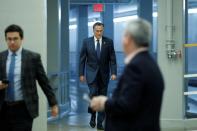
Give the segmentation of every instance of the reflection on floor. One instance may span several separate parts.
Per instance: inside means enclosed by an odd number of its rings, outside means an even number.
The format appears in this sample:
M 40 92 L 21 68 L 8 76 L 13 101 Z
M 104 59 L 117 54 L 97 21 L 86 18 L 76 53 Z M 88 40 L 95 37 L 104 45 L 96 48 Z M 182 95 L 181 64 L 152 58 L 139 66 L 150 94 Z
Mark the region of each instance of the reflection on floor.
M 89 118 L 90 118 L 89 114 L 85 113 L 79 113 L 77 114 L 73 114 L 69 115 L 63 119 L 58 121 L 57 123 L 52 123 L 48 125 L 48 131 L 98 131 L 95 129 L 90 128 L 88 124 L 89 122 Z M 197 130 L 193 130 L 177 129 L 162 129 L 162 131 L 197 131 Z
M 96 129 L 91 129 L 93 128 L 89 127 L 89 122 L 90 116 L 87 112 L 88 103 L 84 100 L 83 99 L 83 95 L 84 93 L 88 93 L 88 87 L 84 84 L 79 84 L 81 85 L 77 88 L 78 87 L 74 84 L 77 83 L 73 80 L 72 79 L 70 86 L 70 91 L 71 108 L 69 113 L 63 118 L 59 120 L 51 122 L 48 125 L 48 131 L 96 131 Z M 109 96 L 111 95 L 114 89 L 116 82 L 110 82 L 109 86 L 108 95 Z M 186 131 L 183 129 L 164 129 L 161 131 Z
M 78 114 L 70 115 L 65 118 L 61 120 L 57 123 L 49 124 L 48 127 L 48 131 L 96 131 L 96 129 L 93 129 L 88 126 L 89 120 L 89 115 L 85 113 L 83 114 Z
M 84 84 L 80 84 L 79 88 L 76 84 L 76 82 L 73 78 L 71 81 L 70 79 L 70 87 L 69 91 L 70 103 L 70 110 L 69 112 L 64 118 L 54 121 L 48 123 L 48 131 L 88 131 L 87 127 L 89 130 L 93 130 L 92 129 L 88 127 L 89 119 L 90 116 L 89 115 L 87 112 L 88 103 L 82 99 L 84 93 L 88 93 L 88 87 Z
M 88 94 L 89 90 L 86 84 L 80 84 L 79 87 L 76 85 L 76 82 L 73 78 L 71 81 L 70 79 L 69 94 L 71 106 L 71 107 L 70 111 L 67 116 L 60 120 L 54 121 L 49 123 L 48 126 L 48 131 L 96 131 L 96 129 L 91 129 L 93 128 L 89 127 L 90 114 L 87 113 L 88 101 L 87 103 L 84 99 L 83 101 L 83 96 L 84 94 Z M 116 83 L 116 81 L 112 82 L 110 82 L 108 92 L 109 96 L 111 95 L 115 87 Z

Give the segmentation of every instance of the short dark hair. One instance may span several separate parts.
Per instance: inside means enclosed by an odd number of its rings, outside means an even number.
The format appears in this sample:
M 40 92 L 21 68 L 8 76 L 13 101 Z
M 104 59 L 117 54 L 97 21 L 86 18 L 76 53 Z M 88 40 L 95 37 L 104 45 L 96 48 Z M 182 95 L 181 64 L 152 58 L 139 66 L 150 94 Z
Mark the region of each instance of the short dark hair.
M 23 33 L 23 29 L 19 26 L 14 24 L 10 25 L 5 29 L 5 37 L 6 37 L 8 32 L 18 32 L 21 38 L 23 39 L 24 35 Z
M 96 22 L 93 26 L 93 31 L 95 28 L 95 26 L 103 26 L 104 28 L 104 24 L 100 22 Z

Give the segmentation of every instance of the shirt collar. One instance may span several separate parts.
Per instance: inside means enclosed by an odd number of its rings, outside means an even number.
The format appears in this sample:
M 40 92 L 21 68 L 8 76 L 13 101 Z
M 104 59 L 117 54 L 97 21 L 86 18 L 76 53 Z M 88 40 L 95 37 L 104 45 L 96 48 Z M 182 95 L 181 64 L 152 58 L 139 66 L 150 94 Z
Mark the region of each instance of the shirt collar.
M 140 48 L 126 56 L 125 61 L 125 63 L 126 65 L 130 63 L 136 55 L 140 53 L 148 50 L 148 48 L 143 48 L 145 47 L 141 48 Z
M 96 43 L 98 39 L 94 36 L 94 40 Z M 99 42 L 102 42 L 102 36 L 99 40 Z
M 22 45 L 15 53 L 18 57 L 19 54 L 20 56 L 22 52 Z M 9 55 L 11 55 L 15 52 L 12 52 L 9 48 L 8 53 L 9 51 Z

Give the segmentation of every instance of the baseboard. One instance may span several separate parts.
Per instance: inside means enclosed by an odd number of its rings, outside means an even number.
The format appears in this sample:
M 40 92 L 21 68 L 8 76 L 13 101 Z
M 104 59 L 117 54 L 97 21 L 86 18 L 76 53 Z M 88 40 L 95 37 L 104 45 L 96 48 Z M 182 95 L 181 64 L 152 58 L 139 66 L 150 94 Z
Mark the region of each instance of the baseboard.
M 197 129 L 197 125 L 196 122 L 197 124 L 197 119 L 162 119 L 161 121 L 161 125 L 162 129 L 178 129 L 182 130 L 180 129 L 192 130 Z

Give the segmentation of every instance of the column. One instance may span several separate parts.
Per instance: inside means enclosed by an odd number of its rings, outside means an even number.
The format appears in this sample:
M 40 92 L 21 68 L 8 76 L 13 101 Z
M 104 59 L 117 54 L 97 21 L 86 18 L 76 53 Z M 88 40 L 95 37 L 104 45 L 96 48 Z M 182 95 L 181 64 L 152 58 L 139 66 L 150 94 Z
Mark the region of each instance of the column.
M 138 17 L 145 19 L 151 23 L 152 25 L 153 23 L 153 19 L 152 15 L 153 11 L 153 0 L 138 0 L 138 7 L 137 14 L 138 12 Z M 154 52 L 153 51 L 153 46 L 154 45 L 150 44 L 150 53 Z
M 61 74 L 61 78 L 60 83 L 61 83 L 60 87 L 62 88 L 62 95 L 61 100 L 64 107 L 64 109 L 66 109 L 65 105 L 70 103 L 66 103 L 69 101 L 69 14 L 70 6 L 69 1 L 65 0 L 59 0 L 59 39 L 59 56 L 60 54 L 59 61 L 60 71 L 64 74 Z
M 113 4 L 105 4 L 105 8 L 103 13 L 102 11 L 102 13 L 101 17 L 102 15 L 102 20 L 104 24 L 105 28 L 104 29 L 104 36 L 111 38 L 109 39 L 114 39 L 114 25 L 113 21 L 114 17 L 113 8 Z
M 77 60 L 76 64 L 78 65 L 76 65 L 77 77 L 79 73 L 78 74 L 79 70 L 79 62 L 80 52 L 83 42 L 84 39 L 88 37 L 88 5 L 78 5 L 76 13 L 77 13 L 77 44 L 76 49 L 77 47 L 76 51 L 77 55 L 76 54 L 77 59 L 75 60 Z M 79 77 L 78 77 L 77 85 L 79 88 Z
M 137 12 L 139 17 L 147 20 L 151 23 L 152 23 L 152 19 L 153 5 L 153 0 L 138 0 L 138 11 Z
M 183 45 L 185 42 L 185 25 L 184 20 L 183 1 L 179 0 L 158 0 L 158 62 L 163 74 L 165 82 L 165 89 L 163 103 L 161 119 L 161 124 L 163 128 L 173 128 L 184 129 L 186 125 L 184 118 L 185 112 L 185 105 L 183 91 L 184 93 L 184 78 L 183 80 L 184 72 L 184 58 L 173 59 L 169 59 L 167 53 L 169 45 L 170 46 L 171 46 L 175 45 L 175 49 L 183 51 L 182 52 L 184 57 L 184 53 Z
M 1 36 L 0 43 L 0 51 L 7 49 L 6 43 L 4 37 L 4 32 L 3 32 L 6 27 L 11 24 L 17 24 L 21 26 L 23 28 L 24 32 L 24 38 L 23 47 L 39 53 L 41 54 L 43 64 L 46 70 L 47 62 L 47 31 L 46 33 L 47 28 L 46 13 L 47 12 L 46 7 L 46 0 L 22 0 L 18 1 L 8 0 L 1 0 L 0 5 L 0 20 L 1 18 L 0 27 L 0 38 Z M 33 127 L 33 131 L 47 131 L 47 102 L 45 97 L 42 91 L 41 91 L 39 87 L 38 86 L 39 100 L 39 117 L 34 120 Z
M 69 56 L 69 2 L 65 0 L 48 0 L 47 3 L 47 54 L 48 58 L 47 65 L 48 63 L 48 68 L 47 68 L 50 80 L 52 85 L 55 90 L 56 95 L 57 97 L 60 110 L 60 117 L 62 117 L 69 108 Z
M 78 39 L 77 37 L 78 41 L 78 45 L 77 47 L 79 52 L 80 50 L 84 39 L 88 37 L 88 6 L 86 5 L 79 5 L 78 7 L 77 14 L 78 12 L 77 19 L 77 31 L 78 29 L 77 33 Z

